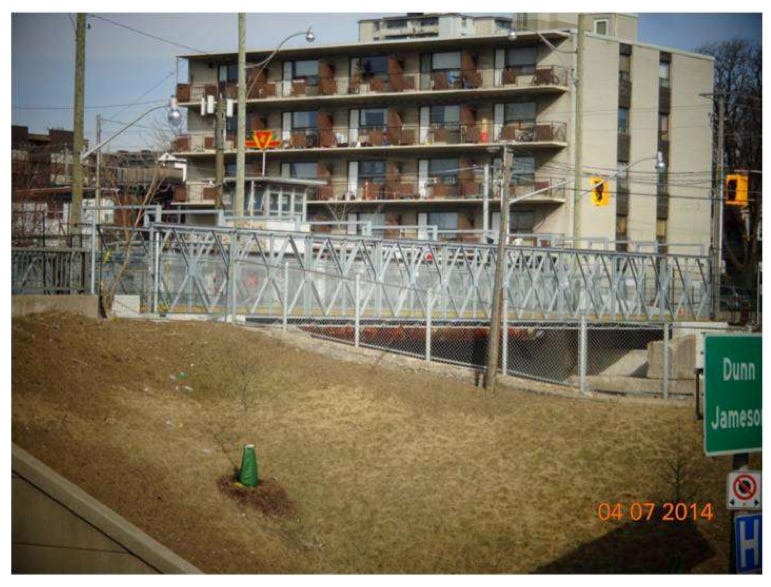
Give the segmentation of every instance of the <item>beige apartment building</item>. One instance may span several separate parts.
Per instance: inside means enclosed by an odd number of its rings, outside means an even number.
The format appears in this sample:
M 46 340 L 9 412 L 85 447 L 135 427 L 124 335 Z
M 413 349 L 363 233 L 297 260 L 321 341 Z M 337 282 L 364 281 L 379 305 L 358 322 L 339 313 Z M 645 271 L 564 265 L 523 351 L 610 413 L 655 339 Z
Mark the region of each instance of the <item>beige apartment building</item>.
M 490 242 L 498 231 L 500 214 L 498 190 L 503 147 L 513 150 L 512 197 L 525 196 L 511 206 L 509 232 L 521 242 L 541 244 L 575 240 L 600 242 L 624 250 L 657 244 L 678 252 L 707 252 L 710 228 L 711 100 L 699 95 L 713 91 L 713 58 L 641 43 L 636 40 L 637 16 L 623 14 L 518 14 L 511 18 L 422 13 L 360 21 L 359 43 L 314 45 L 283 49 L 263 68 L 248 68 L 246 138 L 254 131 L 271 130 L 278 144 L 266 152 L 264 175 L 262 151 L 246 150 L 246 203 L 238 215 L 303 218 L 313 230 L 355 233 L 369 226 L 376 236 Z M 237 98 L 237 52 L 187 56 L 189 81 L 177 87 L 177 99 L 188 108 L 187 133 L 176 140 L 176 154 L 188 160 L 188 185 L 175 196 L 177 205 L 213 210 L 215 202 L 214 100 Z M 226 121 L 225 176 L 235 178 L 236 107 Z M 322 181 L 322 185 L 305 191 L 273 189 L 263 176 Z M 610 199 L 607 206 L 593 206 L 589 192 L 593 176 L 609 177 Z M 259 63 L 273 50 L 247 51 L 247 63 Z M 663 152 L 667 172 L 655 172 L 656 152 Z

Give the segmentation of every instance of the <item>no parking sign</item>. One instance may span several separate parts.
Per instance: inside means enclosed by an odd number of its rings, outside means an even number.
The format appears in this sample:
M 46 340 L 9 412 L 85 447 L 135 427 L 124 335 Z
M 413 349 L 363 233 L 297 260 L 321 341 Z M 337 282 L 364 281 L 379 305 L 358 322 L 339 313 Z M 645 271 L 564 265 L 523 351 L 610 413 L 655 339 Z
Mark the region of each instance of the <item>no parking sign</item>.
M 757 509 L 761 509 L 761 471 L 740 470 L 729 473 L 727 479 L 727 505 L 728 509 L 752 510 Z

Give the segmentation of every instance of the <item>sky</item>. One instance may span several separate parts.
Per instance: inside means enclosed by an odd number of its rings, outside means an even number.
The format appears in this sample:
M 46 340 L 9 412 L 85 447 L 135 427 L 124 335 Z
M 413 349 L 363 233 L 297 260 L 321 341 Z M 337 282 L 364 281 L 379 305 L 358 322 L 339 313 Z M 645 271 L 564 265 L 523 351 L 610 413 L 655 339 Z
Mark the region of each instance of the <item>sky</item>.
M 185 61 L 178 61 L 176 56 L 197 51 L 237 51 L 237 13 L 150 13 L 158 4 L 146 7 L 147 12 L 124 13 L 116 12 L 90 13 L 86 47 L 86 93 L 85 134 L 93 145 L 97 113 L 104 118 L 103 136 L 108 136 L 153 106 L 163 104 L 173 92 L 177 81 L 186 82 Z M 75 42 L 74 13 L 54 12 L 70 7 L 55 4 L 39 12 L 27 13 L 22 10 L 37 10 L 35 1 L 11 8 L 11 123 L 29 126 L 31 132 L 46 132 L 51 128 L 72 128 Z M 638 41 L 692 51 L 707 43 L 739 38 L 762 41 L 760 6 L 759 2 L 753 14 L 650 13 L 624 9 L 639 14 Z M 306 3 L 295 13 L 247 13 L 247 48 L 273 49 L 286 35 L 312 27 L 316 37 L 315 45 L 357 42 L 359 19 L 395 13 L 309 12 L 308 7 L 318 7 L 319 3 Z M 166 114 L 162 110 L 147 116 L 111 143 L 110 149 L 147 147 L 154 139 L 153 127 L 162 124 Z M 421 6 L 421 10 L 462 11 L 471 14 L 512 14 L 503 11 L 504 3 L 474 2 L 474 8 L 483 12 L 468 12 L 457 5 Z M 581 11 L 621 10 L 616 5 L 595 7 L 581 3 Z M 281 5 L 284 10 L 299 9 L 291 0 L 283 0 Z M 305 45 L 305 39 L 298 37 L 284 46 Z M 342 10 L 339 5 L 323 3 L 332 10 Z M 177 8 L 189 11 L 190 4 L 181 4 Z M 174 10 L 172 4 L 164 3 L 163 9 Z M 552 10 L 566 11 L 570 8 L 558 6 Z M 406 4 L 403 12 L 417 9 Z M 400 7 L 389 2 L 388 8 L 394 10 Z

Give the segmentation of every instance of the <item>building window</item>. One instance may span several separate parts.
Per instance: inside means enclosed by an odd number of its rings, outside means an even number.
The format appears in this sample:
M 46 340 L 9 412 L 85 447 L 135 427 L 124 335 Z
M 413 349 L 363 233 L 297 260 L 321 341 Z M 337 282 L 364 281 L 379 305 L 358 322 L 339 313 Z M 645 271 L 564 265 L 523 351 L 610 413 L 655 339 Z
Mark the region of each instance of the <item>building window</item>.
M 657 219 L 656 224 L 656 240 L 659 242 L 666 242 L 667 224 L 667 219 Z
M 384 184 L 386 175 L 386 164 L 385 160 L 365 160 L 359 162 L 358 169 L 359 169 L 358 173 L 359 183 L 369 182 L 379 184 Z
M 511 48 L 506 51 L 506 60 L 505 64 L 507 69 L 518 75 L 529 75 L 535 73 L 537 58 L 537 52 L 536 47 L 523 47 L 519 48 Z
M 218 70 L 218 81 L 228 83 L 237 82 L 238 78 L 238 68 L 237 64 L 231 64 L 229 65 L 219 65 Z
M 292 113 L 292 131 L 313 130 L 317 129 L 317 118 L 318 114 L 317 111 L 298 111 Z
M 359 123 L 361 129 L 384 128 L 386 124 L 387 109 L 383 108 L 373 108 L 369 109 L 362 109 L 360 112 L 360 119 Z
M 523 233 L 528 234 L 534 232 L 534 215 L 533 211 L 523 210 L 512 210 L 509 223 L 510 233 Z
M 449 105 L 445 106 L 441 105 L 439 106 L 432 106 L 430 109 L 430 123 L 433 125 L 438 125 L 457 129 L 460 122 L 460 106 L 456 105 Z
M 396 29 L 405 27 L 407 24 L 407 20 L 403 19 L 399 19 L 395 20 L 392 20 L 386 21 L 386 25 L 388 29 Z
M 290 177 L 300 179 L 318 179 L 318 167 L 316 162 L 294 162 L 290 164 Z
M 616 215 L 616 222 L 615 241 L 628 241 L 628 215 Z M 627 250 L 627 242 L 617 242 L 616 250 L 621 251 Z
M 661 113 L 659 115 L 659 124 L 658 128 L 659 136 L 659 140 L 665 141 L 669 141 L 669 114 Z
M 609 19 L 599 19 L 594 21 L 594 33 L 601 35 L 607 35 L 608 31 Z
M 535 158 L 531 156 L 515 156 L 513 160 L 511 182 L 512 185 L 533 185 L 535 181 Z
M 461 54 L 460 51 L 453 52 L 432 53 L 432 67 L 433 71 L 444 71 L 448 73 L 448 77 L 451 74 L 455 74 L 460 75 L 461 63 Z
M 515 103 L 508 103 L 504 105 L 504 121 L 506 124 L 513 123 L 520 123 L 525 122 L 534 124 L 536 119 L 537 106 L 535 102 L 519 102 Z
M 631 81 L 631 55 L 627 55 L 621 54 L 619 57 L 619 79 L 622 81 Z
M 436 226 L 439 231 L 456 230 L 458 229 L 458 214 L 449 212 L 429 212 L 427 215 L 427 224 L 430 226 Z
M 455 158 L 444 158 L 442 159 L 433 159 L 429 160 L 429 176 L 433 181 L 433 183 L 440 183 L 454 185 L 458 183 L 459 159 Z
M 617 161 L 617 171 L 616 182 L 618 191 L 629 191 L 629 163 L 625 161 Z
M 618 110 L 618 134 L 629 134 L 629 109 L 621 107 Z
M 670 88 L 670 63 L 665 61 L 660 61 L 659 66 L 659 87 Z
M 438 25 L 438 17 L 432 17 L 428 18 L 424 18 L 420 20 L 420 25 L 423 26 L 433 26 Z
M 388 79 L 388 56 L 374 56 L 372 57 L 352 58 L 351 63 L 352 75 L 359 75 L 362 81 L 367 82 L 373 78 L 377 78 L 385 80 Z
M 266 211 L 268 216 L 275 217 L 288 217 L 302 214 L 303 202 L 303 198 L 302 191 L 296 191 L 292 188 L 283 188 L 280 186 L 267 186 L 264 190 L 261 198 L 267 201 Z M 255 200 L 255 210 L 257 209 Z
M 305 81 L 307 85 L 318 85 L 318 60 L 301 60 L 301 61 L 292 61 L 292 81 Z

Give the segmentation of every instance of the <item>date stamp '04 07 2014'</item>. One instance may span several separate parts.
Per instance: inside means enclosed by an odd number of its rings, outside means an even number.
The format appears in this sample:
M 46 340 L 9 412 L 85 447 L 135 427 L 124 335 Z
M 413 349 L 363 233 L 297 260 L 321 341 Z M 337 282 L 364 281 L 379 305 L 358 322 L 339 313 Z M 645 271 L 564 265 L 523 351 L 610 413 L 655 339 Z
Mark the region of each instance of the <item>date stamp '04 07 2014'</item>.
M 712 521 L 714 517 L 714 509 L 711 503 L 666 502 L 659 504 L 652 502 L 633 502 L 628 504 L 620 503 L 600 502 L 594 512 L 601 521 L 615 521 L 630 520 L 635 522 L 652 520 L 668 522 L 680 522 L 704 520 Z

